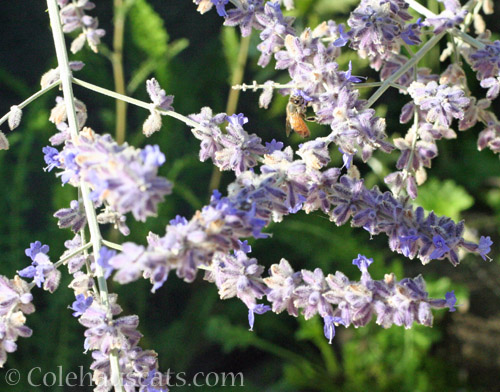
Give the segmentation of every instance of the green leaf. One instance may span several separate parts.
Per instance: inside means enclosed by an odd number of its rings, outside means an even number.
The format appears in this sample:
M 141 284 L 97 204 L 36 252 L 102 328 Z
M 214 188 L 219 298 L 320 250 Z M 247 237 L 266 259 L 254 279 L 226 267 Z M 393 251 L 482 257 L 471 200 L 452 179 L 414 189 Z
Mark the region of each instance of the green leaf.
M 209 339 L 217 342 L 223 346 L 223 350 L 227 353 L 232 351 L 236 348 L 244 349 L 253 344 L 255 339 L 255 334 L 251 333 L 246 329 L 239 326 L 232 325 L 228 319 L 224 317 L 212 317 L 209 322 L 206 332 Z
M 416 203 L 428 211 L 433 211 L 439 215 L 445 215 L 455 220 L 458 220 L 461 212 L 471 207 L 474 203 L 474 199 L 468 194 L 464 188 L 458 185 L 452 180 L 440 181 L 434 178 L 432 178 L 423 185 L 419 190 L 418 196 L 416 200 Z
M 167 45 L 169 38 L 162 19 L 154 10 L 146 0 L 136 0 L 129 13 L 130 27 L 134 43 L 150 57 L 157 59 L 164 57 L 167 52 Z

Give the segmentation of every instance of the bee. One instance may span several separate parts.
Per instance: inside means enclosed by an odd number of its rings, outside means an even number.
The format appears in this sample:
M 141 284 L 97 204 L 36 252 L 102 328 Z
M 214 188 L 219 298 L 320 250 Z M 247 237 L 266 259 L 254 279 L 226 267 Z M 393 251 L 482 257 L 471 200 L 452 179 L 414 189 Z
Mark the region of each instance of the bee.
M 286 107 L 286 135 L 289 136 L 292 130 L 298 133 L 301 137 L 305 138 L 310 136 L 310 132 L 305 122 L 306 108 L 306 101 L 302 95 L 292 94 Z

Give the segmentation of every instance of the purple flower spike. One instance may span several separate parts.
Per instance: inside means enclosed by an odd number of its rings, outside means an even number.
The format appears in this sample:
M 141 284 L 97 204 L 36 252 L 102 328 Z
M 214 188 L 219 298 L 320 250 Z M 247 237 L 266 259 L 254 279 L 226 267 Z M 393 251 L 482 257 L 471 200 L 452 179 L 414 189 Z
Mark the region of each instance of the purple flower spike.
M 358 258 L 354 259 L 352 262 L 352 264 L 357 266 L 362 272 L 367 270 L 369 266 L 373 263 L 373 259 L 371 258 L 369 259 L 364 256 L 360 254 L 358 254 Z
M 93 302 L 93 297 L 90 296 L 86 298 L 83 294 L 78 294 L 76 297 L 76 302 L 75 300 L 70 308 L 71 309 L 75 311 L 71 314 L 75 317 L 78 317 L 82 315 L 89 308 Z
M 432 252 L 430 256 L 429 256 L 431 260 L 436 259 L 443 257 L 446 253 L 450 251 L 450 249 L 446 243 L 446 241 L 439 235 L 435 235 L 433 238 L 433 243 L 435 247 L 434 251 Z
M 445 296 L 446 303 L 449 308 L 450 313 L 451 312 L 455 312 L 456 310 L 455 306 L 457 301 L 456 297 L 454 293 L 454 290 L 450 291 L 452 292 L 447 292 Z
M 334 41 L 333 45 L 336 47 L 342 47 L 346 45 L 349 41 L 350 39 L 350 35 L 344 31 L 344 27 L 343 25 L 339 25 L 338 27 L 339 37 L 338 39 Z
M 225 5 L 227 5 L 229 1 L 230 0 L 211 0 L 211 2 L 215 5 L 218 15 L 222 17 L 227 17 L 227 13 L 225 9 Z
M 488 237 L 481 236 L 480 238 L 478 250 L 477 251 L 482 258 L 486 261 L 487 257 L 490 261 L 492 259 L 486 255 L 491 251 L 491 246 L 493 243 L 488 235 Z
M 327 316 L 323 318 L 324 322 L 324 331 L 325 337 L 329 340 L 329 344 L 332 344 L 332 341 L 335 336 L 336 333 L 335 328 L 336 324 L 341 324 L 345 326 L 345 324 L 344 320 L 340 317 L 337 317 Z
M 274 139 L 273 138 L 271 142 L 266 142 L 265 145 L 268 154 L 272 154 L 275 151 L 280 151 L 283 149 L 284 145 L 282 142 L 277 141 Z
M 255 314 L 263 314 L 271 310 L 271 307 L 267 305 L 259 304 L 253 307 L 254 308 L 249 309 L 248 318 L 250 329 L 250 331 L 253 331 L 253 329 L 255 318 Z
M 251 34 L 252 28 L 263 31 L 264 27 L 259 21 L 259 16 L 264 14 L 263 0 L 247 0 L 240 3 L 240 7 L 231 9 L 227 12 L 227 16 L 224 25 L 227 26 L 239 26 L 243 37 L 249 36 Z
M 30 257 L 33 261 L 38 253 L 42 253 L 47 254 L 49 251 L 49 246 L 47 245 L 42 245 L 40 241 L 34 241 L 36 242 L 30 244 L 30 248 L 27 248 L 25 251 L 26 256 Z

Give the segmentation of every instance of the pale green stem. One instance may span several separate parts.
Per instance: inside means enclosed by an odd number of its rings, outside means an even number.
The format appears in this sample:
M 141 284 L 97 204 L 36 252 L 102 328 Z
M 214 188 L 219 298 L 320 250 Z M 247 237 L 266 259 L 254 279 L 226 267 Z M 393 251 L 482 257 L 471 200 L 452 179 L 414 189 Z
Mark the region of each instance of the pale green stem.
M 367 103 L 366 107 L 370 107 L 382 96 L 385 91 L 403 75 L 420 61 L 441 39 L 446 33 L 445 31 L 439 34 L 434 36 L 428 41 L 416 52 L 414 56 L 410 59 L 393 74 L 388 78 L 382 82 L 382 84 L 369 99 Z
M 114 0 L 114 23 L 113 46 L 113 52 L 111 56 L 115 88 L 118 93 L 122 94 L 126 94 L 126 88 L 123 63 L 123 49 L 126 12 L 123 2 L 123 0 Z M 127 105 L 125 101 L 116 100 L 116 117 L 115 138 L 118 144 L 122 144 L 125 140 L 126 132 L 126 125 Z
M 274 89 L 294 89 L 301 88 L 301 86 L 293 84 L 288 84 L 272 83 L 271 85 L 259 84 L 255 81 L 251 84 L 241 84 L 233 85 L 232 89 L 245 91 L 250 90 L 255 92 L 260 89 L 265 89 L 263 88 L 271 87 Z M 365 82 L 361 83 L 354 83 L 351 85 L 355 88 L 368 88 L 377 87 L 381 86 L 383 82 Z M 391 83 L 391 87 L 398 88 L 396 89 L 406 90 L 406 87 L 395 83 Z
M 165 110 L 155 107 L 152 103 L 148 103 L 129 97 L 87 82 L 81 80 L 73 77 L 73 83 L 88 89 L 113 98 L 124 101 L 136 106 L 149 110 L 155 110 L 163 114 L 177 119 L 183 122 L 189 126 L 195 128 L 199 128 L 200 124 L 192 120 L 187 117 L 173 111 Z
M 88 249 L 92 246 L 92 242 L 89 242 L 74 251 L 63 257 L 58 260 L 54 265 L 57 268 L 63 264 L 70 259 L 76 256 L 80 253 L 83 252 Z
M 72 88 L 72 78 L 63 31 L 59 15 L 59 8 L 57 4 L 57 0 L 47 0 L 48 9 L 53 37 L 55 47 L 67 116 L 68 123 L 72 139 L 76 141 L 79 129 L 74 100 L 74 96 Z M 84 204 L 95 259 L 99 256 L 102 238 L 99 228 L 93 203 L 89 196 L 90 192 L 87 183 L 82 179 L 80 183 L 81 196 Z M 108 290 L 103 268 L 97 263 L 95 263 L 95 274 L 98 284 L 101 302 L 107 309 L 108 320 L 111 321 L 112 319 L 108 295 Z M 118 360 L 117 350 L 113 350 L 109 353 L 111 373 L 111 381 L 116 391 L 122 392 L 123 390 Z
M 16 106 L 20 109 L 22 109 L 35 100 L 46 93 L 55 87 L 61 84 L 61 80 L 57 80 L 57 81 L 42 89 L 37 92 L 22 102 L 18 105 Z M 1 119 L 0 117 L 0 125 L 2 125 L 8 118 L 10 114 L 10 110 L 9 112 L 5 114 Z
M 103 239 L 102 242 L 102 244 L 112 249 L 113 249 L 117 250 L 121 252 L 123 250 L 123 246 L 119 244 L 113 243 L 115 242 L 108 241 Z

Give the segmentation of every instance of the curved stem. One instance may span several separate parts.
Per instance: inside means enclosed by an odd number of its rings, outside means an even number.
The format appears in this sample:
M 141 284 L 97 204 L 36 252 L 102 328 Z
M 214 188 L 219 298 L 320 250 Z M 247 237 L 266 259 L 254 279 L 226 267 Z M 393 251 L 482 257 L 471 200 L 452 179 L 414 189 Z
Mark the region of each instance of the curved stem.
M 48 9 L 60 75 L 69 128 L 73 140 L 77 140 L 79 127 L 74 101 L 74 96 L 72 86 L 72 78 L 63 31 L 59 15 L 59 8 L 57 4 L 57 0 L 47 0 Z M 84 205 L 89 229 L 91 236 L 91 240 L 94 256 L 98 257 L 101 246 L 102 237 L 99 228 L 93 203 L 90 197 L 90 191 L 88 186 L 82 178 L 79 186 Z M 108 320 L 112 319 L 108 295 L 108 289 L 103 269 L 96 261 L 95 266 L 95 274 L 98 284 L 101 302 L 107 309 Z M 113 349 L 109 355 L 111 370 L 111 379 L 116 391 L 123 391 L 119 367 L 117 351 Z
M 153 103 L 147 103 L 143 101 L 120 94 L 115 92 L 73 77 L 72 79 L 74 84 L 76 84 L 88 89 L 99 93 L 131 104 L 145 109 L 149 111 L 153 109 L 156 110 L 162 114 L 175 118 L 183 122 L 189 126 L 195 128 L 199 128 L 200 124 L 181 114 L 171 111 L 166 110 L 159 108 L 154 107 Z

